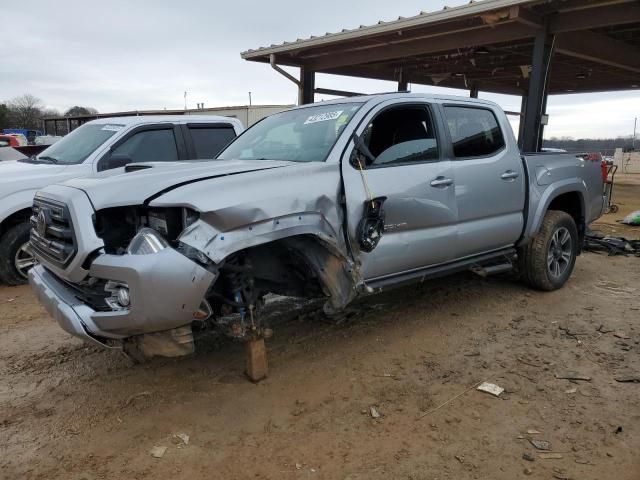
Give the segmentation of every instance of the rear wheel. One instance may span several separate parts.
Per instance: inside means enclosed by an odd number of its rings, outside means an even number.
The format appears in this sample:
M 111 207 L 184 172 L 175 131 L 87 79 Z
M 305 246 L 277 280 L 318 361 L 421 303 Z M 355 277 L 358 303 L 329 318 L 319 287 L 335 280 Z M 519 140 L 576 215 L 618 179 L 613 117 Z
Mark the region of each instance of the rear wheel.
M 525 281 L 534 288 L 547 291 L 555 290 L 561 288 L 572 274 L 578 250 L 578 231 L 574 220 L 567 212 L 550 210 L 546 213 L 539 231 L 533 239 L 520 253 L 521 257 L 520 266 Z
M 28 223 L 21 223 L 8 230 L 0 240 L 0 281 L 10 285 L 18 285 L 27 283 L 28 279 L 28 270 L 35 264 L 35 260 L 29 244 L 29 240 L 31 225 Z

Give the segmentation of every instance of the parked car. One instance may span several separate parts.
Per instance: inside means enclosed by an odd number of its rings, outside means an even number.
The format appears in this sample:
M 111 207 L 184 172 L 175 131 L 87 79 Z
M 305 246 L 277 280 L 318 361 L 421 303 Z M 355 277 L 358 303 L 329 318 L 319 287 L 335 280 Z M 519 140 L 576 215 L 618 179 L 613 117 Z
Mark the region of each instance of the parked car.
M 325 312 L 337 313 L 357 297 L 405 284 L 470 269 L 484 276 L 516 269 L 531 287 L 547 291 L 561 288 L 571 276 L 587 225 L 603 213 L 603 186 L 599 163 L 573 154 L 520 154 L 508 120 L 498 105 L 484 100 L 417 94 L 398 93 L 336 100 L 304 106 L 270 116 L 239 136 L 213 161 L 179 166 L 152 162 L 94 177 L 73 180 L 39 190 L 34 201 L 31 244 L 40 264 L 30 271 L 30 281 L 39 299 L 64 330 L 97 345 L 123 348 L 127 352 L 149 352 L 146 338 L 163 345 L 162 355 L 175 355 L 193 351 L 192 329 L 212 328 L 236 338 L 253 338 L 261 333 L 261 307 L 266 294 L 326 299 Z
M 17 146 L 19 147 L 23 147 L 29 145 L 27 138 L 22 134 L 14 133 L 9 133 L 8 136 L 13 138 L 17 142 Z
M 0 134 L 0 147 L 16 147 L 20 146 L 20 143 L 18 138 L 13 135 L 6 134 Z
M 36 137 L 34 143 L 34 145 L 48 145 L 46 146 L 52 145 L 57 142 L 63 138 L 62 136 L 50 135 L 41 135 L 43 136 Z
M 2 133 L 6 134 L 10 134 L 21 135 L 28 142 L 24 145 L 33 145 L 36 138 L 42 135 L 42 132 L 38 130 L 24 129 L 3 129 Z
M 238 120 L 226 117 L 201 115 L 197 116 L 149 116 L 102 118 L 83 125 L 37 155 L 17 161 L 5 161 L 0 164 L 0 281 L 10 284 L 18 284 L 27 282 L 27 272 L 35 262 L 29 246 L 30 214 L 35 192 L 47 185 L 61 181 L 123 166 L 129 163 L 138 163 L 152 160 L 168 162 L 213 158 L 219 151 L 244 129 Z

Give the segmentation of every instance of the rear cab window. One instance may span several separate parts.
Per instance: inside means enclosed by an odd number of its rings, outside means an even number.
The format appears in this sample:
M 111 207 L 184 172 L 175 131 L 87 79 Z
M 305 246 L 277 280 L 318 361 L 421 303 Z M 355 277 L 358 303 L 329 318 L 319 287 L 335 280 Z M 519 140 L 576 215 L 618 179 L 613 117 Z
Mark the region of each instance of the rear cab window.
M 196 156 L 195 159 L 214 159 L 236 136 L 233 126 L 229 124 L 209 125 L 196 125 L 188 124 L 187 126 L 191 137 Z
M 506 146 L 504 136 L 493 111 L 487 108 L 466 106 L 444 106 L 445 118 L 453 146 L 453 153 L 456 158 L 482 157 L 493 155 Z

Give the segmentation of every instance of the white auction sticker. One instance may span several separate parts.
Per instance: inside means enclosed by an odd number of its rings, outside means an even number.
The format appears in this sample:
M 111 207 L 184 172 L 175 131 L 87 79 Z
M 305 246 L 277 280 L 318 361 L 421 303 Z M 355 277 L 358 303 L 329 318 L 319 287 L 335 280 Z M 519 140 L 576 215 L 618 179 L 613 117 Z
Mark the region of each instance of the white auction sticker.
M 343 109 L 338 111 L 328 112 L 321 114 L 310 116 L 303 124 L 308 124 L 326 121 L 335 120 L 343 113 Z
M 124 127 L 121 125 L 112 125 L 106 124 L 108 125 L 104 125 L 101 130 L 106 131 L 112 131 L 116 132 L 121 130 Z

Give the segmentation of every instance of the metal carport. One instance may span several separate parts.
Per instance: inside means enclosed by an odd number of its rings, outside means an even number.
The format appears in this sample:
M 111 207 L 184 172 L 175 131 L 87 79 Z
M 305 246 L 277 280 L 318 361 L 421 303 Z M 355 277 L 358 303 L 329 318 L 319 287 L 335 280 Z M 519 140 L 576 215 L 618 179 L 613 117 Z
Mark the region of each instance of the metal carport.
M 315 72 L 396 81 L 400 90 L 406 90 L 409 84 L 433 85 L 470 90 L 470 96 L 477 96 L 478 91 L 520 95 L 522 102 L 519 142 L 524 151 L 537 151 L 541 146 L 548 95 L 640 89 L 640 2 L 636 0 L 484 0 L 441 10 L 358 28 L 242 52 L 241 57 L 247 60 L 268 63 L 297 83 L 299 88 L 299 103 L 313 103 L 315 93 L 349 95 L 353 92 L 316 88 Z M 299 80 L 284 72 L 278 65 L 301 67 Z

